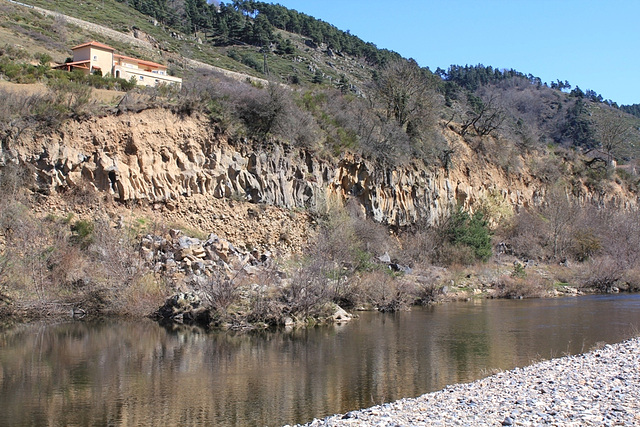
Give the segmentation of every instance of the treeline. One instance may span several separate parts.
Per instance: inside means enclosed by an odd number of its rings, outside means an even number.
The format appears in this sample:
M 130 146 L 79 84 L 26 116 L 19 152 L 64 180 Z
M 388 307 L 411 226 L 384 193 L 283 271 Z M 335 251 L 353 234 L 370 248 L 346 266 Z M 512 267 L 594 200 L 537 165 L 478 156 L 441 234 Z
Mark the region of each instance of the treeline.
M 389 50 L 379 49 L 372 43 L 365 42 L 356 36 L 341 30 L 330 24 L 305 14 L 277 5 L 246 0 L 234 1 L 230 3 L 210 4 L 203 0 L 117 0 L 128 4 L 146 15 L 153 17 L 164 24 L 188 33 L 205 32 L 209 41 L 216 45 L 246 44 L 261 47 L 267 47 L 274 43 L 279 53 L 294 53 L 291 43 L 275 33 L 276 28 L 307 37 L 317 44 L 324 43 L 333 51 L 364 58 L 372 65 L 380 65 L 394 59 L 399 59 L 400 55 Z
M 541 79 L 530 74 L 526 75 L 513 69 L 503 70 L 479 64 L 474 66 L 464 65 L 466 66 L 454 65 L 450 66 L 447 71 L 439 68 L 435 72 L 446 81 L 454 83 L 463 88 L 473 91 L 477 90 L 481 86 L 492 84 L 515 77 L 524 78 L 528 79 L 533 84 L 538 85 L 542 85 Z
M 454 83 L 463 88 L 473 91 L 490 84 L 495 84 L 502 81 L 515 78 L 526 79 L 532 84 L 538 87 L 543 86 L 562 91 L 566 91 L 575 97 L 586 98 L 595 102 L 605 103 L 611 106 L 617 107 L 617 103 L 611 100 L 606 100 L 599 94 L 593 90 L 588 89 L 584 91 L 577 86 L 572 90 L 572 86 L 567 80 L 563 81 L 559 80 L 550 83 L 544 82 L 538 77 L 531 74 L 526 74 L 513 69 L 500 69 L 479 64 L 470 66 L 451 65 L 446 71 L 440 68 L 437 69 L 435 73 L 440 76 L 443 80 Z
M 619 108 L 623 111 L 629 114 L 633 115 L 637 117 L 640 117 L 640 104 L 633 104 L 631 105 L 623 105 Z

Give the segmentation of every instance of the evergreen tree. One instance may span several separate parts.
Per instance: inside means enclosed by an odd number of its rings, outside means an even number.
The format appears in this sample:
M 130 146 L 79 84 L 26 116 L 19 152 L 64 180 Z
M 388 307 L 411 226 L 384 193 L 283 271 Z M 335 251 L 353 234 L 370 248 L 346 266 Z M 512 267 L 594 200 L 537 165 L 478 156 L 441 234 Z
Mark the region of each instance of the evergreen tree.
M 456 245 L 463 245 L 472 249 L 477 260 L 485 262 L 492 256 L 491 235 L 488 228 L 488 224 L 481 212 L 476 212 L 472 217 L 461 208 L 458 208 L 449 219 L 448 226 L 445 231 L 445 236 L 449 243 Z

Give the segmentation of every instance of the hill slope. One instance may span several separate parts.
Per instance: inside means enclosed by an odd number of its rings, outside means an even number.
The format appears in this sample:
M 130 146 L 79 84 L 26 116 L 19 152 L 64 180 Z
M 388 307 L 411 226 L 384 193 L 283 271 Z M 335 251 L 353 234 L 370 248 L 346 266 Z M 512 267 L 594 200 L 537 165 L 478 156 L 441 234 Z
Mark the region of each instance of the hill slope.
M 235 325 L 284 323 L 287 319 L 329 318 L 335 305 L 396 310 L 414 302 L 475 294 L 509 297 L 539 295 L 564 289 L 567 282 L 601 290 L 640 287 L 638 257 L 638 120 L 590 92 L 542 82 L 527 74 L 477 65 L 430 71 L 390 53 L 373 54 L 373 46 L 336 48 L 348 39 L 325 40 L 334 30 L 307 36 L 268 27 L 267 12 L 247 13 L 241 1 L 228 15 L 241 14 L 245 27 L 254 30 L 260 21 L 279 36 L 272 45 L 257 47 L 191 29 L 188 36 L 115 0 L 92 1 L 73 9 L 74 1 L 55 2 L 57 8 L 97 23 L 83 23 L 10 3 L 0 3 L 1 35 L 12 43 L 0 51 L 0 74 L 12 83 L 3 83 L 0 122 L 1 233 L 0 296 L 8 310 L 39 308 L 44 301 L 90 307 L 94 311 L 149 312 L 172 290 L 195 290 L 209 302 L 208 321 Z M 180 93 L 165 87 L 146 89 L 99 77 L 50 70 L 49 59 L 65 60 L 66 47 L 96 38 L 127 54 L 165 63 L 185 80 Z M 123 89 L 111 98 L 96 98 L 92 87 Z M 21 84 L 37 82 L 42 89 L 33 93 L 15 89 Z M 268 77 L 247 57 L 268 62 Z M 246 73 L 229 75 L 218 68 Z

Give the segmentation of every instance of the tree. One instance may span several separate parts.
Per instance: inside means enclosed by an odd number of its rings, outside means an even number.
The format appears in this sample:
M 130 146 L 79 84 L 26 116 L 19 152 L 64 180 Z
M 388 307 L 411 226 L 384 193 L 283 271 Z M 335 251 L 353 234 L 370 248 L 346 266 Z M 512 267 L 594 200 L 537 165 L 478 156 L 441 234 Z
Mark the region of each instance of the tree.
M 466 117 L 463 122 L 461 128 L 461 135 L 463 136 L 468 132 L 469 128 L 473 128 L 477 135 L 482 136 L 489 135 L 501 126 L 505 119 L 505 115 L 503 109 L 498 106 L 497 97 L 492 94 L 488 99 L 484 101 L 478 97 L 470 96 L 470 103 L 472 108 L 466 113 Z
M 350 86 L 348 81 L 345 75 L 341 73 L 340 79 L 337 86 L 341 93 L 344 94 L 348 93 L 350 89 Z
M 458 208 L 449 219 L 445 231 L 445 237 L 448 242 L 453 245 L 462 245 L 471 248 L 476 259 L 485 262 L 492 256 L 491 235 L 488 228 L 488 224 L 480 210 L 472 216 L 461 208 Z
M 629 134 L 630 128 L 628 124 L 623 119 L 618 113 L 614 115 L 607 115 L 596 122 L 595 131 L 600 146 L 606 154 L 608 163 L 611 164 L 615 157 L 619 156 L 622 149 Z
M 274 38 L 272 27 L 267 17 L 263 14 L 259 14 L 253 23 L 251 40 L 252 44 L 264 47 L 268 47 L 269 44 Z
M 574 105 L 567 110 L 565 119 L 565 123 L 562 130 L 562 135 L 563 139 L 568 140 L 574 145 L 589 149 L 594 148 L 595 144 L 595 135 L 591 121 L 587 118 L 587 109 L 583 100 L 578 94 Z M 580 89 L 576 87 L 574 91 Z
M 432 77 L 435 77 L 427 70 L 421 69 L 414 60 L 400 60 L 387 63 L 374 78 L 373 87 L 374 93 L 385 112 L 387 118 L 395 120 L 399 126 L 405 129 L 410 121 L 417 122 L 426 120 L 432 112 L 435 95 L 435 87 Z
M 545 198 L 545 204 L 541 210 L 541 213 L 547 225 L 551 241 L 552 255 L 553 259 L 558 260 L 562 260 L 566 257 L 566 253 L 571 244 L 571 227 L 577 216 L 578 210 L 576 206 L 570 202 L 565 190 L 562 186 L 551 188 Z

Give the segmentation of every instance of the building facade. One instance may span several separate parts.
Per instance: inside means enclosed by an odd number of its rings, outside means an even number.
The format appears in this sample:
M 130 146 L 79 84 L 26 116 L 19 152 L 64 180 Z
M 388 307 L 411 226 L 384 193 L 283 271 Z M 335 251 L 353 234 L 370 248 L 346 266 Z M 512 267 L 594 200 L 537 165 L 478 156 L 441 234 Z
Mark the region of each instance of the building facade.
M 117 54 L 114 48 L 98 42 L 94 41 L 73 47 L 73 61 L 54 67 L 71 71 L 75 69 L 81 70 L 89 74 L 100 72 L 104 76 L 110 75 L 114 77 L 129 80 L 134 79 L 138 85 L 151 86 L 156 86 L 160 84 L 169 84 L 181 86 L 182 79 L 168 75 L 166 66 L 153 62 Z

